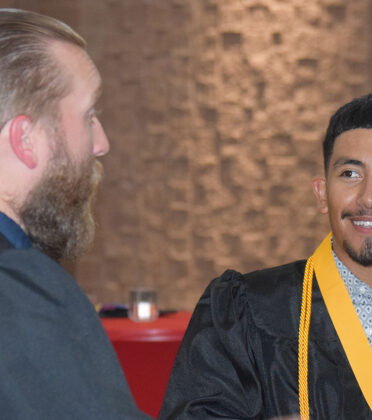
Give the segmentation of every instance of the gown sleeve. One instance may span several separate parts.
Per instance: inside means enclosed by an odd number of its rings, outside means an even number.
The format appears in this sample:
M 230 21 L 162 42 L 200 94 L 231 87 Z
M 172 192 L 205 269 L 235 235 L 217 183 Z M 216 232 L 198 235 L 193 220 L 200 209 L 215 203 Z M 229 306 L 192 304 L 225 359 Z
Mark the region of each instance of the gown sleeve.
M 256 367 L 255 356 L 251 350 L 249 340 L 255 331 L 246 295 L 246 291 L 242 275 L 229 269 L 220 277 L 214 280 L 208 287 L 197 304 L 176 359 L 159 419 L 164 420 L 187 420 L 241 419 L 247 420 L 263 418 L 263 409 L 261 387 Z

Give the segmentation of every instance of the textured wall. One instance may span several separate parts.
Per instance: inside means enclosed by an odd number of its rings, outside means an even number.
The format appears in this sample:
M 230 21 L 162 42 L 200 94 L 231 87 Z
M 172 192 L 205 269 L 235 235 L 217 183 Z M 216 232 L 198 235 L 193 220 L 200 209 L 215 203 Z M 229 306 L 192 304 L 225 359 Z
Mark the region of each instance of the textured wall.
M 321 171 L 320 143 L 331 113 L 345 101 L 370 90 L 371 40 L 371 0 L 316 0 L 305 3 L 301 0 L 169 0 L 35 1 L 26 0 L 0 3 L 34 9 L 60 17 L 75 26 L 87 39 L 105 82 L 102 119 L 112 143 L 111 153 L 104 160 L 106 176 L 97 209 L 99 224 L 95 248 L 73 268 L 81 284 L 95 302 L 125 301 L 129 287 L 136 285 L 156 286 L 162 307 L 191 308 L 209 281 L 228 267 L 246 271 L 307 257 L 327 231 L 327 219 L 318 216 L 310 185 L 312 177 Z

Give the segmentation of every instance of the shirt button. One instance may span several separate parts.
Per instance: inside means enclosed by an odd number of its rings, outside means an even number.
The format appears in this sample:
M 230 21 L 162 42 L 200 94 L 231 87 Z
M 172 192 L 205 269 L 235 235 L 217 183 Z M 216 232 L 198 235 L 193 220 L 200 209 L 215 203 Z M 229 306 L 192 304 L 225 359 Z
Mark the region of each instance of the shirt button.
M 365 294 L 366 292 L 366 287 L 365 286 L 361 286 L 359 290 L 361 292 L 359 293 Z

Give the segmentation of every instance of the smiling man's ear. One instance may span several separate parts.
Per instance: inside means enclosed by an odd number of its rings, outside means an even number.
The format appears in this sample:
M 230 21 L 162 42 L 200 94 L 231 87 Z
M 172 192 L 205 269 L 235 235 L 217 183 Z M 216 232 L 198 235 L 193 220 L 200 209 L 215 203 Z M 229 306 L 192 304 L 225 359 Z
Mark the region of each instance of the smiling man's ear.
M 28 116 L 22 115 L 18 115 L 12 119 L 10 124 L 9 131 L 10 144 L 15 154 L 21 162 L 22 162 L 30 169 L 36 168 L 37 164 L 37 157 L 35 151 L 35 146 L 33 143 L 31 134 L 32 128 L 32 122 Z
M 323 177 L 317 177 L 312 180 L 313 191 L 317 199 L 319 212 L 322 214 L 327 214 L 328 212 L 327 192 L 326 185 L 326 179 Z

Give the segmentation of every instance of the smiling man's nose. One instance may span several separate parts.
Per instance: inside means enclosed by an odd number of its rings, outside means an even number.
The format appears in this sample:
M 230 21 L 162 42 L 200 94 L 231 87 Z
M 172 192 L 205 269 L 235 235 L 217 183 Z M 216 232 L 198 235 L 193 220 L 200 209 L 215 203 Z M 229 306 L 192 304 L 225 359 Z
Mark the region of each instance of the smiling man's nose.
M 361 186 L 358 198 L 358 204 L 366 208 L 372 208 L 372 176 L 366 176 Z

